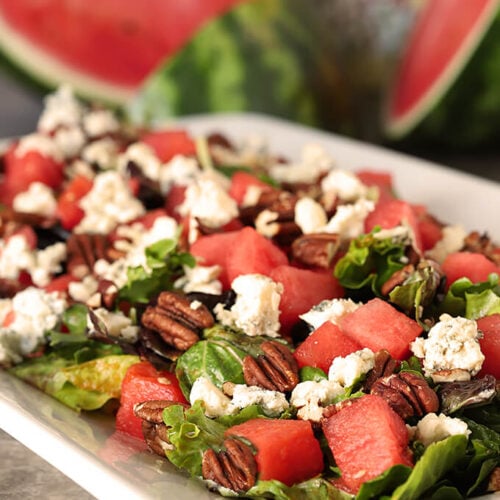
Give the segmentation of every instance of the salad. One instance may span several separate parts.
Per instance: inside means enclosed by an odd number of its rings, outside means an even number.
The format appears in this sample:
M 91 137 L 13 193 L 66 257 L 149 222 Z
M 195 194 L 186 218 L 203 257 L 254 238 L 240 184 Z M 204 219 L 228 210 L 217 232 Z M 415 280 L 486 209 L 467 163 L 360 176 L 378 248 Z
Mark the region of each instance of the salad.
M 500 442 L 498 392 L 500 349 L 500 248 L 486 235 L 443 221 L 424 207 L 399 198 L 388 173 L 367 170 L 347 171 L 337 167 L 334 159 L 316 144 L 305 144 L 301 158 L 286 158 L 286 151 L 273 152 L 257 135 L 238 143 L 216 131 L 204 137 L 193 137 L 181 127 L 157 129 L 132 126 L 107 109 L 79 102 L 65 86 L 49 96 L 35 132 L 12 142 L 2 155 L 0 269 L 0 364 L 4 369 L 79 412 L 105 412 L 115 414 L 116 430 L 146 442 L 151 451 L 225 496 L 269 498 L 468 498 L 498 491 Z

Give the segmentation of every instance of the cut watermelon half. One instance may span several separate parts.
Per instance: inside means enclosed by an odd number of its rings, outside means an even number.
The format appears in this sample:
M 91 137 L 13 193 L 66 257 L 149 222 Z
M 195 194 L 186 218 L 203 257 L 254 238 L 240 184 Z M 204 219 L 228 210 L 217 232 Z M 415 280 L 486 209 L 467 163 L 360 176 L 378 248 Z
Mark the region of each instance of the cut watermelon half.
M 151 73 L 160 62 L 180 49 L 206 22 L 220 15 L 242 0 L 149 0 L 145 1 L 127 0 L 45 0 L 39 3 L 28 0 L 0 0 L 0 47 L 7 57 L 36 79 L 46 85 L 55 86 L 63 81 L 70 84 L 81 94 L 118 103 L 126 102 L 135 92 L 145 77 Z
M 390 138 L 398 139 L 408 134 L 435 106 L 452 85 L 467 63 L 488 30 L 499 9 L 499 0 L 441 0 L 437 1 L 427 1 L 419 15 L 409 36 L 407 45 L 402 55 L 401 62 L 388 98 L 388 104 L 384 120 L 386 133 Z

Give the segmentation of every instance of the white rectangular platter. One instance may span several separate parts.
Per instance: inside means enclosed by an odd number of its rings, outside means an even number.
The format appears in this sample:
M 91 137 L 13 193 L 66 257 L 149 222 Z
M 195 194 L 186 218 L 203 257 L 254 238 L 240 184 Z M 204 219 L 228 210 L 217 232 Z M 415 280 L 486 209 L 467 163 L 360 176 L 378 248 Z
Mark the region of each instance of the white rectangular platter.
M 98 499 L 124 498 L 128 500 L 163 498 L 188 499 L 209 499 L 218 497 L 210 493 L 198 482 L 178 472 L 164 460 L 147 452 L 133 440 L 117 439 L 113 435 L 113 418 L 109 416 L 76 413 L 4 372 L 0 371 L 0 427 L 61 471 Z M 404 200 L 425 205 L 443 222 L 460 223 L 468 230 L 486 231 L 494 239 L 500 242 L 500 184 L 376 147 L 265 116 L 253 114 L 221 114 L 186 118 L 180 121 L 195 137 L 212 132 L 221 132 L 235 141 L 249 135 L 258 135 L 267 141 L 272 152 L 293 159 L 299 157 L 302 145 L 313 142 L 321 145 L 336 158 L 337 167 L 344 169 L 371 169 L 389 172 L 393 175 L 396 191 Z M 50 497 L 50 484 L 47 484 L 47 497 Z

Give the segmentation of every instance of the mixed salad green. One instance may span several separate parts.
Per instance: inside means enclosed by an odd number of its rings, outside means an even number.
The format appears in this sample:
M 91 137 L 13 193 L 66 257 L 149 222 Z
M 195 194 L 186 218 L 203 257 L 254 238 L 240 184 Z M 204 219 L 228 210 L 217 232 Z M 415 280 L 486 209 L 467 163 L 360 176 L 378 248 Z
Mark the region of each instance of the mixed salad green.
M 486 236 L 445 224 L 427 211 L 398 199 L 386 177 L 340 170 L 326 152 L 310 144 L 301 159 L 292 161 L 276 155 L 254 139 L 238 144 L 218 133 L 194 139 L 183 129 L 152 130 L 132 128 L 107 110 L 79 102 L 65 86 L 48 97 L 37 131 L 12 143 L 2 157 L 0 225 L 0 363 L 5 369 L 77 411 L 122 411 L 117 407 L 159 399 L 144 377 L 130 393 L 130 368 L 145 362 L 162 380 L 162 373 L 173 374 L 183 397 L 163 402 L 160 421 L 142 423 L 147 443 L 158 442 L 165 458 L 223 495 L 275 499 L 467 498 L 500 490 L 500 412 L 497 377 L 500 355 L 500 289 L 500 248 Z M 324 432 L 324 423 L 360 398 L 382 398 L 391 417 L 404 422 L 404 455 L 411 457 L 411 464 L 397 460 L 383 471 L 361 463 L 359 473 L 370 477 L 355 488 Z M 290 465 L 299 480 L 288 483 L 273 475 L 273 467 L 264 465 L 265 451 L 247 438 L 240 441 L 251 450 L 254 472 L 243 488 L 230 488 L 216 478 L 232 475 L 235 465 L 227 465 L 226 440 L 237 425 L 264 420 L 307 421 L 320 454 L 320 472 L 303 478 L 301 465 Z M 323 356 L 336 341 L 330 339 L 318 352 L 308 346 L 325 323 L 348 337 L 344 319 L 375 299 L 391 305 L 391 314 L 405 315 L 416 333 L 403 357 L 392 356 L 390 338 L 385 352 L 393 369 L 375 376 L 380 354 L 351 336 L 347 342 L 358 347 L 329 359 L 325 370 Z M 403 392 L 384 398 L 373 394 L 367 380 L 385 380 L 405 372 L 416 374 L 426 389 L 437 394 L 438 408 L 430 412 L 423 407 L 402 418 L 395 401 Z M 207 450 L 214 450 L 222 471 L 207 474 Z M 366 428 L 366 447 L 377 441 L 377 429 Z M 427 355 L 424 343 L 433 340 L 433 352 Z M 200 317 L 209 318 L 210 326 L 200 326 Z M 408 215 L 392 217 L 402 206 Z M 452 258 L 465 256 L 458 269 Z M 137 411 L 121 419 L 141 418 Z M 437 349 L 442 349 L 442 359 L 435 360 Z

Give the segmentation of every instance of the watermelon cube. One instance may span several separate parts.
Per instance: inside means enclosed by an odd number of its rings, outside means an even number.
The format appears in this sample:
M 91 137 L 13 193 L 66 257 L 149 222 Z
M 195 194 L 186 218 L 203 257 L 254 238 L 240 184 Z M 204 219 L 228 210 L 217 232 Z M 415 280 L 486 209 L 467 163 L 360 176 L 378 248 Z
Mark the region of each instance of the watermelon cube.
M 417 250 L 422 250 L 422 243 L 419 230 L 418 223 L 414 208 L 407 202 L 397 199 L 387 199 L 378 201 L 374 209 L 365 219 L 365 232 L 370 232 L 377 226 L 383 229 L 390 229 L 400 225 L 408 226 L 413 231 L 414 239 L 414 244 Z
M 496 379 L 500 379 L 500 314 L 495 314 L 484 317 L 477 320 L 478 329 L 482 332 L 483 337 L 479 339 L 481 350 L 485 357 L 479 376 L 483 376 L 487 374 L 493 375 Z
M 288 257 L 282 250 L 271 241 L 257 232 L 254 228 L 248 226 L 238 231 L 237 236 L 230 246 L 218 248 L 218 252 L 227 254 L 226 261 L 227 275 L 230 283 L 239 275 L 250 274 L 261 274 L 269 276 L 274 268 L 281 265 L 288 264 Z
M 406 359 L 410 353 L 409 346 L 423 331 L 421 326 L 415 321 L 399 311 L 389 303 L 379 298 L 375 298 L 360 306 L 354 311 L 344 316 L 340 321 L 340 326 L 343 332 L 361 345 L 370 349 L 374 352 L 385 349 L 390 353 L 393 358 L 400 360 Z
M 269 419 L 255 418 L 230 428 L 226 432 L 226 436 L 238 436 L 246 439 L 257 449 L 256 458 L 260 480 L 278 480 L 289 486 L 311 478 L 321 473 L 323 469 L 323 457 L 319 442 L 314 435 L 310 421 Z
M 271 191 L 273 188 L 250 173 L 242 171 L 237 171 L 231 178 L 231 183 L 229 191 L 229 195 L 240 205 L 242 205 L 248 190 L 251 187 L 255 187 L 262 191 Z
M 442 264 L 442 270 L 446 277 L 446 284 L 448 288 L 453 282 L 462 277 L 466 277 L 474 283 L 482 282 L 487 280 L 490 273 L 496 273 L 500 274 L 500 269 L 496 264 L 481 253 L 469 252 L 463 251 L 449 254 Z
M 339 411 L 322 421 L 322 428 L 330 449 L 342 475 L 339 485 L 351 493 L 355 494 L 363 483 L 376 477 L 389 468 L 397 464 L 412 466 L 412 459 L 408 444 L 409 440 L 408 431 L 404 422 L 382 397 L 374 395 L 365 395 L 359 398 L 347 401 L 341 404 Z
M 333 359 L 339 356 L 345 357 L 353 352 L 360 350 L 361 346 L 354 340 L 349 337 L 335 324 L 330 321 L 326 321 L 303 341 L 293 353 L 299 367 L 310 366 L 320 368 L 327 374 Z
M 288 265 L 281 265 L 270 270 L 269 275 L 273 280 L 282 284 L 283 288 L 280 304 L 280 322 L 285 332 L 289 331 L 291 327 L 299 321 L 299 315 L 308 311 L 315 305 L 324 300 L 343 297 L 344 291 L 342 287 L 334 276 L 331 270 L 314 271 L 306 269 L 302 269 Z

